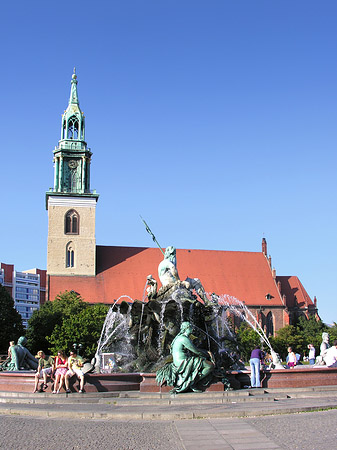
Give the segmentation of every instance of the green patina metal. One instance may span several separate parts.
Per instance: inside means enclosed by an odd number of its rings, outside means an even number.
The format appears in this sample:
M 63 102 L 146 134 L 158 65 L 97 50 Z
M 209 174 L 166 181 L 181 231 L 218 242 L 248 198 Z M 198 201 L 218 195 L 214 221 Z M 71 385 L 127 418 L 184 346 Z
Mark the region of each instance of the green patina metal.
M 61 137 L 59 144 L 54 150 L 54 187 L 49 190 L 46 194 L 47 203 L 49 195 L 64 195 L 92 197 L 98 199 L 98 194 L 94 191 L 90 191 L 90 167 L 92 154 L 85 141 L 85 117 L 83 112 L 80 108 L 77 87 L 78 82 L 75 68 L 71 81 L 71 89 L 68 107 L 64 112 L 62 116 Z

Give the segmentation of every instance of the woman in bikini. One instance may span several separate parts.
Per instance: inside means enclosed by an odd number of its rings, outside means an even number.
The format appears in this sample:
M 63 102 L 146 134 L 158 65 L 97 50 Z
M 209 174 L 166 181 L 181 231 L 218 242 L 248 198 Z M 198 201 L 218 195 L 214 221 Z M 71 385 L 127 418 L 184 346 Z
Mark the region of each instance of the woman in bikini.
M 57 355 L 55 359 L 55 380 L 53 394 L 59 393 L 63 385 L 65 375 L 67 371 L 67 358 L 64 353 L 64 352 L 60 350 Z

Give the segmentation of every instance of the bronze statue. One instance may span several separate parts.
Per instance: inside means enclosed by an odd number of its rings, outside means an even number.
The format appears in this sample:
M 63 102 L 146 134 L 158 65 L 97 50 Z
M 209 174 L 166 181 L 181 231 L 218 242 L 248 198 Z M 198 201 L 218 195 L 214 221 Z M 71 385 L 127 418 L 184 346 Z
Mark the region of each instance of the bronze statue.
M 2 366 L 2 370 L 14 371 L 21 370 L 36 370 L 38 366 L 38 361 L 29 351 L 26 347 L 25 347 L 27 343 L 27 339 L 22 335 L 18 340 L 17 344 L 11 348 L 11 359 Z
M 182 322 L 180 331 L 171 343 L 171 351 L 173 358 L 173 362 L 167 364 L 157 371 L 156 378 L 158 384 L 166 384 L 175 388 L 171 392 L 178 393 L 186 391 L 190 389 L 195 392 L 200 392 L 208 385 L 215 366 L 212 362 L 208 360 L 211 356 L 207 351 L 197 348 L 189 338 L 193 330 L 192 325 L 188 322 Z

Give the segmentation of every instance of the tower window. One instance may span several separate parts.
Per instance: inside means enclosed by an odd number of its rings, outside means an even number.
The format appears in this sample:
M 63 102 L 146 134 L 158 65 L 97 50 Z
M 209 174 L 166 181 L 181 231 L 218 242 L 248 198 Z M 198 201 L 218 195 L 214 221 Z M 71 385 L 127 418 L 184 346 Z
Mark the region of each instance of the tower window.
M 68 211 L 65 217 L 65 234 L 79 234 L 79 217 L 78 213 L 74 210 L 69 210 L 71 211 Z
M 75 257 L 74 250 L 72 242 L 71 242 L 69 243 L 68 243 L 66 251 L 66 267 L 68 268 L 72 268 L 74 267 L 74 263 Z
M 79 124 L 78 119 L 74 116 L 73 116 L 69 119 L 68 124 L 68 134 L 67 138 L 70 139 L 78 139 Z

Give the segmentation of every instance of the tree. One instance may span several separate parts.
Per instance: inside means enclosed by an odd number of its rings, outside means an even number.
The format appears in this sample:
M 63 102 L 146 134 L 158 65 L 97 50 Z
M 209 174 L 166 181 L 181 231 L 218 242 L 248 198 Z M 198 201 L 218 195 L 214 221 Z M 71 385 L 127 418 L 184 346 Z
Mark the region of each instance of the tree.
M 299 353 L 300 349 L 302 349 L 303 345 L 303 337 L 297 330 L 296 326 L 291 325 L 287 325 L 277 331 L 276 337 L 272 337 L 269 339 L 273 348 L 280 356 L 285 361 L 287 354 L 287 349 L 290 345 L 295 353 Z
M 335 321 L 331 327 L 327 327 L 325 331 L 327 331 L 329 334 L 330 345 L 333 345 L 333 343 L 336 339 L 337 341 L 337 324 Z
M 89 305 L 78 314 L 69 316 L 64 319 L 61 325 L 57 324 L 52 333 L 47 339 L 51 346 L 51 350 L 54 354 L 61 349 L 70 351 L 74 343 L 81 344 L 82 346 L 81 354 L 90 359 L 94 356 L 97 348 L 97 344 L 99 339 L 105 318 L 109 308 L 109 306 L 101 304 L 97 304 L 93 305 Z
M 303 355 L 304 353 L 308 354 L 307 345 L 311 343 L 316 349 L 316 355 L 319 354 L 318 350 L 322 341 L 322 333 L 326 331 L 329 332 L 328 327 L 320 320 L 316 320 L 315 316 L 308 319 L 304 317 L 300 317 L 297 325 L 297 329 L 298 333 L 302 336 L 303 344 L 299 351 Z
M 251 352 L 257 345 L 261 346 L 261 339 L 258 333 L 245 322 L 242 322 L 237 332 L 237 336 L 238 346 L 240 351 L 241 357 L 245 362 L 249 361 Z
M 31 352 L 35 352 L 42 350 L 45 352 L 49 352 L 50 343 L 47 337 L 53 334 L 55 327 L 61 327 L 64 320 L 70 317 L 76 316 L 88 306 L 78 294 L 73 291 L 66 291 L 57 296 L 54 301 L 47 302 L 41 306 L 39 310 L 35 311 L 29 321 L 26 336 L 28 340 L 28 346 Z
M 24 328 L 22 324 L 22 320 L 21 316 L 14 307 L 14 301 L 6 289 L 0 284 L 0 353 L 5 353 L 6 355 L 9 345 L 9 341 L 14 339 L 15 343 L 19 337 L 25 333 Z

